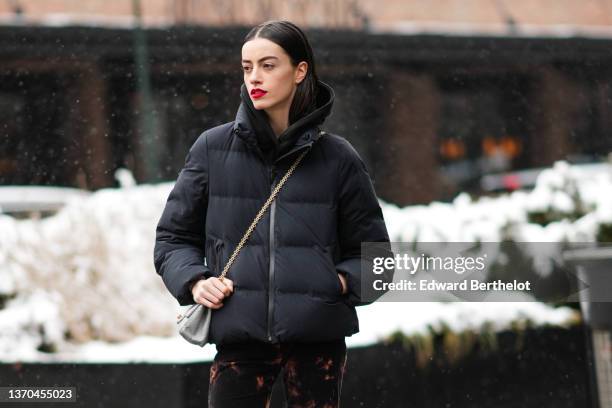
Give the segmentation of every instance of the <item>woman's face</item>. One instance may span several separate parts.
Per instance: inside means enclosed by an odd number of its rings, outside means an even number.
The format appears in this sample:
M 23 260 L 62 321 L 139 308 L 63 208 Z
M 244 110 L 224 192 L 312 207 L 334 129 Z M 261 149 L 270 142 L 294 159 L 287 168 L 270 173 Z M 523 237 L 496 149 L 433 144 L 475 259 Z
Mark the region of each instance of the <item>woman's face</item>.
M 242 48 L 242 65 L 245 85 L 255 108 L 259 110 L 274 110 L 281 108 L 289 109 L 297 86 L 305 77 L 307 70 L 307 64 L 304 60 L 295 67 L 291 64 L 290 56 L 277 44 L 267 39 L 261 38 L 255 38 L 245 43 Z

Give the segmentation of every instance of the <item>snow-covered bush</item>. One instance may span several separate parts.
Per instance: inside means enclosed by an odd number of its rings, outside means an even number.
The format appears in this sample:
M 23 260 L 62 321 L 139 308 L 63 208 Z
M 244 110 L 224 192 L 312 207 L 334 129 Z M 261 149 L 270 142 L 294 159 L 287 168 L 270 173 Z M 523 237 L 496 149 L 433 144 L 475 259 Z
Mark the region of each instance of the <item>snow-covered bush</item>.
M 493 198 L 485 197 L 475 200 L 465 193 L 458 195 L 452 203 L 433 202 L 428 205 L 411 206 L 400 208 L 392 204 L 383 204 L 383 211 L 392 241 L 415 242 L 499 242 L 505 240 L 520 242 L 596 242 L 598 235 L 612 226 L 612 170 L 595 174 L 561 161 L 539 174 L 534 190 L 529 192 L 519 191 Z
M 164 336 L 174 333 L 173 321 L 176 302 L 168 293 L 154 270 L 152 260 L 155 224 L 161 212 L 172 184 L 167 183 L 155 186 L 147 185 L 125 188 L 99 190 L 87 197 L 73 200 L 55 215 L 39 220 L 17 220 L 5 215 L 0 215 L 0 295 L 6 299 L 14 299 L 5 303 L 8 311 L 14 303 L 41 292 L 55 295 L 44 301 L 55 305 L 63 323 L 67 339 L 79 342 L 95 339 L 122 341 L 143 334 Z M 0 326 L 5 326 L 9 313 L 0 316 Z M 0 330 L 0 339 L 7 335 L 7 331 Z

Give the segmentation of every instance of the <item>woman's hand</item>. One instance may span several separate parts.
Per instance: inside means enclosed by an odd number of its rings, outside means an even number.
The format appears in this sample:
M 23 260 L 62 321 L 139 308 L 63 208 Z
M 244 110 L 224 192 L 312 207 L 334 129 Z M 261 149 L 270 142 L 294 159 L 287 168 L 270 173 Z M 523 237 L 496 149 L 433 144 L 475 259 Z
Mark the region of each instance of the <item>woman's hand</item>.
M 342 288 L 342 294 L 346 294 L 348 291 L 348 287 L 347 283 L 346 278 L 344 275 L 338 272 L 338 276 L 340 280 Z
M 229 278 L 224 278 L 222 282 L 218 277 L 211 277 L 206 279 L 202 279 L 196 282 L 192 289 L 192 293 L 194 301 L 212 309 L 220 309 L 223 305 L 222 300 L 226 297 L 230 296 L 233 292 L 233 283 Z

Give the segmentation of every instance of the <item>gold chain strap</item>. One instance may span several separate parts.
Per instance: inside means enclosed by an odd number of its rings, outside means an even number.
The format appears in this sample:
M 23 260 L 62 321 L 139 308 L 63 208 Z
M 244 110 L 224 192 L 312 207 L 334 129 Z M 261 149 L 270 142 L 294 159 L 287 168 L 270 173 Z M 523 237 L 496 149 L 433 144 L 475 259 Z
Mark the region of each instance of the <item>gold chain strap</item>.
M 225 277 L 229 269 L 233 263 L 238 253 L 253 231 L 260 219 L 276 197 L 281 188 L 293 172 L 303 157 L 307 154 L 309 149 L 303 151 L 280 181 L 271 194 L 249 227 L 236 248 L 229 259 L 222 272 L 219 278 L 222 282 Z

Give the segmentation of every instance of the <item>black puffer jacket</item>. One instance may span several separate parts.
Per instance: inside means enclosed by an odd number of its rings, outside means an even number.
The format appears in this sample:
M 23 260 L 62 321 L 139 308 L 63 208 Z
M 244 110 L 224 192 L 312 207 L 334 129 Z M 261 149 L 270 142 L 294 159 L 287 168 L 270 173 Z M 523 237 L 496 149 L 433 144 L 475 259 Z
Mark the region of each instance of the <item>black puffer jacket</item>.
M 227 276 L 234 281 L 234 293 L 223 301 L 224 307 L 213 311 L 210 333 L 211 342 L 216 344 L 252 341 L 278 342 L 295 341 L 308 342 L 340 339 L 358 332 L 359 326 L 355 307 L 369 303 L 361 299 L 361 241 L 389 242 L 388 233 L 368 172 L 357 152 L 343 137 L 318 131 L 334 105 L 333 88 L 319 81 L 316 110 L 292 124 L 277 140 L 263 112 L 255 110 L 243 84 L 241 91 L 242 101 L 235 120 L 205 131 L 191 147 L 157 226 L 154 259 L 156 269 L 168 289 L 182 306 L 194 303 L 189 285 L 202 277 L 218 276 L 246 230 L 274 187 L 303 149 L 310 149 L 261 220 L 229 271 Z M 343 295 L 337 271 L 346 275 L 350 293 Z

